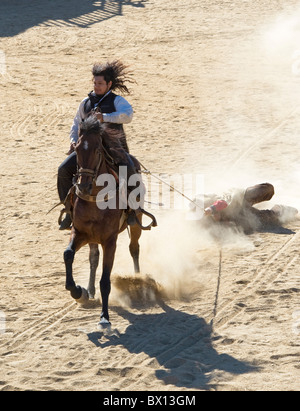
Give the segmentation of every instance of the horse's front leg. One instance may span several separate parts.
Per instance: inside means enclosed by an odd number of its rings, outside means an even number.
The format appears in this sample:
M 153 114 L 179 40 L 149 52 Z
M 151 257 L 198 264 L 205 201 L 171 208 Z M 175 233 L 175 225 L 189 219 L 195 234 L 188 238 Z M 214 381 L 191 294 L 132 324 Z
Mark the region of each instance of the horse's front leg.
M 99 249 L 98 244 L 89 244 L 90 250 L 89 261 L 90 259 L 90 275 L 88 287 L 87 292 L 88 290 L 89 298 L 93 299 L 95 296 L 95 283 L 96 273 L 99 263 Z
M 111 289 L 111 282 L 110 277 L 114 261 L 117 240 L 117 236 L 112 237 L 105 245 L 102 245 L 103 251 L 103 270 L 101 279 L 100 284 L 100 288 L 102 300 L 102 312 L 100 320 L 100 326 L 105 326 L 110 324 L 109 319 L 108 305 L 109 297 Z
M 73 264 L 76 252 L 79 250 L 84 243 L 76 234 L 73 230 L 71 236 L 70 242 L 68 247 L 64 253 L 64 259 L 66 270 L 66 290 L 70 291 L 72 297 L 77 300 L 81 298 L 82 294 L 82 290 L 80 286 L 76 286 L 73 276 Z

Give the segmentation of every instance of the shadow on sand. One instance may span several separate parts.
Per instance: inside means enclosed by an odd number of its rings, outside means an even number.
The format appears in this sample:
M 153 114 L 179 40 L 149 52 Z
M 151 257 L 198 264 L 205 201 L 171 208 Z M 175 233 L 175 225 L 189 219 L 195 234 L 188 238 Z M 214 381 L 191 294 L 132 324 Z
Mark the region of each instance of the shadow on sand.
M 32 27 L 41 25 L 42 24 L 51 26 L 55 25 L 64 27 L 70 27 L 75 26 L 84 28 L 90 26 L 95 23 L 103 21 L 123 14 L 123 6 L 144 7 L 147 0 L 97 0 L 50 0 L 1 0 L 0 5 L 0 37 L 9 37 L 14 36 Z
M 257 367 L 249 363 L 240 361 L 226 354 L 220 354 L 213 348 L 213 340 L 221 338 L 213 336 L 211 327 L 203 318 L 175 310 L 162 303 L 164 312 L 159 314 L 145 314 L 137 315 L 120 308 L 115 308 L 118 314 L 131 323 L 122 335 L 116 329 L 102 340 L 103 332 L 88 333 L 89 340 L 99 348 L 104 348 L 112 346 L 122 346 L 131 353 L 136 354 L 144 353 L 150 357 L 149 366 L 151 368 L 151 359 L 155 359 L 153 366 L 157 378 L 165 384 L 171 384 L 179 388 L 202 389 L 208 390 L 216 388 L 210 380 L 215 379 L 220 371 L 236 375 L 244 374 L 257 371 Z M 158 370 L 157 361 L 162 368 Z

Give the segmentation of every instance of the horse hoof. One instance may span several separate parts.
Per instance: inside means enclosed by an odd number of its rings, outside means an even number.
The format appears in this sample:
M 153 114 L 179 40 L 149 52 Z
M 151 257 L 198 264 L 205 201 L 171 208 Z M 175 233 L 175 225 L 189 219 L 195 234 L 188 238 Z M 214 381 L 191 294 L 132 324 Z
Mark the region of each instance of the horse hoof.
M 81 288 L 82 293 L 81 294 L 80 298 L 76 299 L 76 302 L 80 304 L 84 304 L 88 302 L 89 300 L 89 296 L 88 292 L 85 288 Z
M 76 286 L 71 289 L 70 290 L 71 295 L 73 299 L 78 300 L 82 297 L 83 290 L 80 286 Z
M 98 324 L 98 328 L 101 330 L 110 330 L 111 328 L 111 324 L 105 317 L 101 317 L 101 319 L 99 323 Z
M 86 291 L 88 292 L 88 296 L 90 300 L 95 300 L 95 293 L 91 293 L 90 291 Z

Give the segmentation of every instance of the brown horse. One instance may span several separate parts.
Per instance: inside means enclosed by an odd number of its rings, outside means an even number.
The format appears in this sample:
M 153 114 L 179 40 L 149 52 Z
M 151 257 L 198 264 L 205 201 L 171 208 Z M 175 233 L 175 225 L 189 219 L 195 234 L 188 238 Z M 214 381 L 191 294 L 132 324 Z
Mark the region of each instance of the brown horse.
M 100 287 L 102 302 L 102 312 L 100 320 L 100 325 L 104 326 L 109 324 L 108 302 L 111 289 L 110 277 L 114 261 L 118 234 L 128 227 L 128 218 L 126 201 L 128 197 L 121 194 L 122 182 L 124 192 L 124 180 L 121 181 L 117 166 L 123 165 L 128 172 L 129 176 L 136 173 L 142 187 L 141 176 L 137 173 L 140 169 L 139 162 L 122 148 L 119 131 L 113 130 L 101 125 L 93 115 L 83 122 L 80 127 L 79 138 L 76 148 L 78 169 L 78 179 L 76 185 L 76 190 L 72 200 L 72 214 L 73 224 L 68 248 L 64 251 L 64 259 L 66 267 L 66 289 L 70 291 L 72 297 L 77 300 L 85 298 L 94 298 L 95 292 L 95 280 L 96 272 L 99 262 L 99 251 L 98 244 L 102 245 L 103 255 L 103 266 Z M 73 263 L 76 252 L 82 247 L 88 244 L 90 248 L 90 277 L 87 291 L 76 285 L 73 276 Z M 143 226 L 141 225 L 143 209 L 137 207 L 130 224 L 130 244 L 129 249 L 134 262 L 135 273 L 140 273 L 139 258 L 139 240 Z M 152 222 L 149 226 L 156 226 L 156 221 L 153 216 Z M 137 204 L 143 198 L 143 194 L 136 198 Z M 125 184 L 127 190 L 127 180 Z M 109 189 L 110 184 L 113 188 Z

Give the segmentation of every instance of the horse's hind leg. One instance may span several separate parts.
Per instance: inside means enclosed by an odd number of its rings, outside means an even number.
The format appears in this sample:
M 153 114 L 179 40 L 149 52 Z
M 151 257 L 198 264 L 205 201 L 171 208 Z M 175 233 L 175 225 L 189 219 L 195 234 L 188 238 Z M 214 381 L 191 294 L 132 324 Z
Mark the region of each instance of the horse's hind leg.
M 89 244 L 90 250 L 89 260 L 90 262 L 90 275 L 88 287 L 87 292 L 88 290 L 89 298 L 93 299 L 95 296 L 95 285 L 96 271 L 98 267 L 99 263 L 99 254 L 100 256 L 98 244 Z
M 82 295 L 82 291 L 81 287 L 77 286 L 74 280 L 73 275 L 73 264 L 75 253 L 85 244 L 77 237 L 75 233 L 72 233 L 70 242 L 68 247 L 64 253 L 64 260 L 66 268 L 66 289 L 71 292 L 71 296 L 75 299 L 79 299 Z
M 142 230 L 137 224 L 133 226 L 130 226 L 130 243 L 129 247 L 130 253 L 133 259 L 135 273 L 140 273 L 139 256 L 140 248 L 139 244 L 139 240 L 141 236 Z M 137 216 L 137 218 L 141 219 L 141 216 Z

